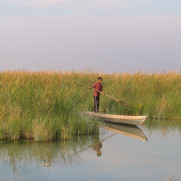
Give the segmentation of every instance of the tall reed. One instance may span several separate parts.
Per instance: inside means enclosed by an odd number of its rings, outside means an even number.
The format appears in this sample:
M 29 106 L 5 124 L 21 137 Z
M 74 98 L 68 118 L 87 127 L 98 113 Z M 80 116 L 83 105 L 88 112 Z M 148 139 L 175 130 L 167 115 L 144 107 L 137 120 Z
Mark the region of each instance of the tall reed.
M 128 73 L 118 74 L 102 74 L 85 72 L 81 73 L 71 72 L 66 73 L 56 72 L 34 72 L 19 71 L 15 72 L 0 72 L 0 139 L 7 139 L 5 138 L 16 139 L 23 138 L 34 139 L 38 141 L 48 141 L 58 139 L 70 139 L 72 135 L 87 134 L 94 134 L 99 130 L 96 122 L 81 116 L 80 112 L 84 112 L 88 110 L 93 110 L 93 93 L 89 89 L 77 84 L 74 80 L 78 80 L 91 86 L 96 80 L 98 76 L 102 76 L 104 78 L 103 85 L 106 93 L 123 100 L 133 107 L 129 109 L 118 103 L 106 97 L 101 96 L 100 103 L 100 112 L 117 114 L 140 115 L 147 115 L 154 118 L 171 119 L 181 119 L 181 74 L 172 72 L 168 73 L 160 73 L 148 74 L 140 73 L 132 74 Z

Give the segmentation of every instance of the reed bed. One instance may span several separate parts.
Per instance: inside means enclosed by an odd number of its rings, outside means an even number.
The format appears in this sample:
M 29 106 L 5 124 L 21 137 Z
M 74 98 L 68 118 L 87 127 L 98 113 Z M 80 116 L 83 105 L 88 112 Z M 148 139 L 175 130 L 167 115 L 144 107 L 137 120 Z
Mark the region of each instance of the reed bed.
M 172 119 L 181 119 L 181 76 L 180 72 L 145 74 L 140 72 L 133 74 L 128 73 L 118 74 L 102 74 L 86 72 L 79 73 L 73 72 L 62 73 L 60 72 L 32 72 L 20 71 L 12 72 L 0 72 L 0 139 L 21 139 L 19 138 L 33 139 L 37 141 L 48 141 L 60 139 L 70 139 L 73 135 L 90 134 L 98 133 L 98 126 L 96 122 L 85 117 L 83 118 L 80 113 L 89 110 L 93 110 L 93 92 L 87 88 L 77 84 L 75 81 L 80 81 L 91 86 L 96 80 L 98 76 L 102 76 L 104 79 L 103 84 L 105 92 L 128 103 L 133 108 L 128 108 L 123 105 L 101 95 L 100 106 L 100 112 L 108 113 L 134 115 L 147 115 L 151 118 Z

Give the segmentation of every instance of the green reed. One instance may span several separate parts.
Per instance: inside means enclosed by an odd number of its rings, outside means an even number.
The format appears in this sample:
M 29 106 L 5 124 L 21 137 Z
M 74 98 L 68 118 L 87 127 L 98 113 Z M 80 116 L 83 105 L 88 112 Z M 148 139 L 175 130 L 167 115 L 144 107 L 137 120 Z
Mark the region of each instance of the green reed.
M 133 108 L 128 108 L 121 104 L 104 96 L 101 96 L 100 103 L 100 112 L 108 113 L 134 115 L 147 115 L 152 118 L 171 119 L 181 119 L 181 73 L 163 73 L 147 74 L 141 73 L 131 74 L 127 73 L 121 74 L 102 74 L 85 72 L 81 73 L 71 72 L 66 73 L 56 72 L 24 72 L 19 71 L 15 72 L 4 72 L 0 73 L 0 139 L 17 139 L 22 138 L 33 139 L 39 141 L 48 141 L 60 139 L 70 139 L 73 135 L 90 134 L 97 133 L 98 129 L 97 122 L 79 114 L 88 110 L 93 110 L 93 92 L 87 88 L 77 84 L 74 80 L 80 81 L 91 86 L 96 80 L 98 76 L 102 76 L 104 79 L 103 84 L 105 92 L 128 103 Z

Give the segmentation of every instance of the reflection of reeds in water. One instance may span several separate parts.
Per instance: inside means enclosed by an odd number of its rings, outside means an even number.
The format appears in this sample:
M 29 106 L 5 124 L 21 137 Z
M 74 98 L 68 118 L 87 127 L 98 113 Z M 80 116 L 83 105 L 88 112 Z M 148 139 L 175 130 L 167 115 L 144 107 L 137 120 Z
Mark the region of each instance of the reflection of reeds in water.
M 73 80 L 78 80 L 89 85 L 92 85 L 100 74 L 87 72 L 79 73 L 71 72 L 67 73 L 47 72 L 22 72 L 4 72 L 0 73 L 0 139 L 17 139 L 22 138 L 33 139 L 39 141 L 47 141 L 59 139 L 70 139 L 73 135 L 86 134 L 90 135 L 96 133 L 98 128 L 96 123 L 91 121 L 85 121 L 80 118 L 79 113 L 89 110 L 91 111 L 93 108 L 92 92 L 88 89 L 76 84 Z M 164 73 L 146 74 L 142 73 L 130 74 L 128 73 L 111 75 L 105 74 L 100 75 L 104 78 L 104 91 L 109 94 L 128 103 L 132 108 L 130 109 L 101 95 L 100 112 L 107 113 L 131 115 L 147 115 L 151 117 L 172 119 L 173 118 L 181 119 L 181 96 L 180 92 L 181 86 L 181 74 L 172 72 L 170 73 Z
M 166 136 L 171 132 L 169 131 L 176 130 L 181 133 L 181 121 L 179 120 L 173 120 L 175 121 L 167 120 L 157 120 L 159 119 L 153 120 L 154 119 L 146 121 L 144 125 L 143 126 L 144 128 L 148 130 L 148 133 L 149 131 L 151 135 L 153 131 L 156 131 L 162 134 L 162 136 Z
M 173 175 L 169 176 L 169 178 L 166 178 L 162 181 L 181 181 L 180 179 L 178 180 L 179 179 L 175 179 L 175 176 L 171 176 Z
M 67 165 L 71 165 L 76 162 L 80 162 L 81 158 L 79 153 L 86 148 L 89 148 L 89 146 L 94 144 L 96 137 L 92 136 L 81 136 L 83 137 L 75 138 L 70 139 L 72 140 L 67 140 L 60 142 L 50 142 L 52 143 L 44 142 L 39 142 L 23 141 L 19 142 L 1 143 L 0 146 L 0 157 L 6 165 L 14 167 L 13 168 L 14 172 L 16 172 L 18 163 L 24 163 L 24 165 L 34 162 L 39 166 L 45 164 L 52 164 Z

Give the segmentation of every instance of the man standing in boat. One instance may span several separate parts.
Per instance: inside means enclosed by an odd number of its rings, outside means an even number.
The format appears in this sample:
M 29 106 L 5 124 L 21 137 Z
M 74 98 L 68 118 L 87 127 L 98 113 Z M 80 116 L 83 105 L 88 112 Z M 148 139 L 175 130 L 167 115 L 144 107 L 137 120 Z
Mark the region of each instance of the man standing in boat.
M 95 83 L 94 84 L 91 88 L 90 86 L 90 89 L 94 88 L 95 89 L 94 92 L 94 110 L 95 112 L 99 112 L 99 106 L 100 92 L 102 92 L 103 89 L 103 85 L 101 84 L 103 80 L 103 78 L 102 77 L 98 77 L 98 81 Z

